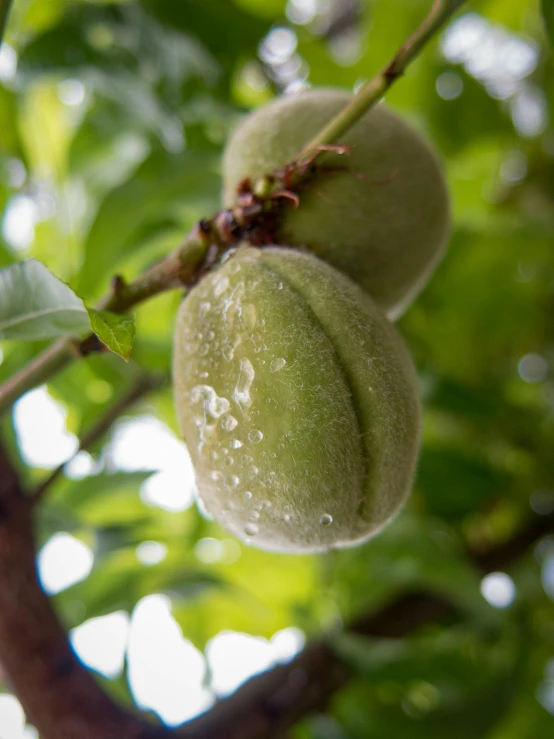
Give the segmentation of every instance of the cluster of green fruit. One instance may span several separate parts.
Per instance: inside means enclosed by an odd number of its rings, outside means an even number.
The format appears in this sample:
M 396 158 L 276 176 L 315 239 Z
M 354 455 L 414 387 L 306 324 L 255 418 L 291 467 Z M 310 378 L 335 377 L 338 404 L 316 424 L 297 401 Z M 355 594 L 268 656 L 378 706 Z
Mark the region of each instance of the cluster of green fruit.
M 414 297 L 433 271 L 443 251 L 449 224 L 448 196 L 440 166 L 425 140 L 382 104 L 362 117 L 341 141 L 349 150 L 347 161 L 337 153 L 324 153 L 325 165 L 299 190 L 299 206 L 286 208 L 280 221 L 278 245 L 260 249 L 243 244 L 189 293 L 179 311 L 175 334 L 174 381 L 177 416 L 194 464 L 200 504 L 228 530 L 259 547 L 282 552 L 310 552 L 358 544 L 375 534 L 397 513 L 410 491 L 419 447 L 420 407 L 415 369 L 401 338 L 391 322 Z M 248 116 L 231 137 L 224 156 L 224 206 L 233 206 L 240 182 L 260 178 L 285 166 L 352 97 L 345 91 L 322 89 L 285 97 Z

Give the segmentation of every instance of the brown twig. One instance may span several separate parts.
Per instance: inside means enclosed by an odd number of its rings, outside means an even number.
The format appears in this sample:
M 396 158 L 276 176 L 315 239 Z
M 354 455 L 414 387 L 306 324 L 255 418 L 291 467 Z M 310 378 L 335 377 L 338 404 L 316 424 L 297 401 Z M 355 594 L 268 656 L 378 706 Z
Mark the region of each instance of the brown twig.
M 0 447 L 0 660 L 9 685 L 21 702 L 30 721 L 34 723 L 43 739 L 154 739 L 155 735 L 145 720 L 115 705 L 98 686 L 91 675 L 78 660 L 70 646 L 65 631 L 56 616 L 49 600 L 42 590 L 37 579 L 30 501 L 24 497 L 15 470 Z M 159 734 L 160 738 L 169 734 Z

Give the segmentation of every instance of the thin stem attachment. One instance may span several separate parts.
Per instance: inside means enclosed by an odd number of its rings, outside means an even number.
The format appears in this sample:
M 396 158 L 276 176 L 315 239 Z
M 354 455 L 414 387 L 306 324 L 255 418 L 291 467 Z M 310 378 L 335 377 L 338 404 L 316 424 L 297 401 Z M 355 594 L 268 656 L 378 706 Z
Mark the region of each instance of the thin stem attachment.
M 405 71 L 411 61 L 416 58 L 425 45 L 461 6 L 466 0 L 435 0 L 430 12 L 419 27 L 399 49 L 393 58 L 382 71 L 362 86 L 350 104 L 345 107 L 335 118 L 308 143 L 299 156 L 300 161 L 324 146 L 335 144 L 359 119 L 379 101 L 390 87 Z

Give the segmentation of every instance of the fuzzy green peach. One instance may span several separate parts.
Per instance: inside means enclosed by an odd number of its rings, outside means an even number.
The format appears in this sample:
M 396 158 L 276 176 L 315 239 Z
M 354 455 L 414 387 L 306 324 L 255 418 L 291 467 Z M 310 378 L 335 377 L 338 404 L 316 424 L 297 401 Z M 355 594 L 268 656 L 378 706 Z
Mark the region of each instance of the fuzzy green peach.
M 200 504 L 225 528 L 256 547 L 283 552 L 311 552 L 358 544 L 378 532 L 397 512 L 409 494 L 419 445 L 420 409 L 416 377 L 411 360 L 399 334 L 370 299 L 354 283 L 314 256 L 283 248 L 258 249 L 242 247 L 219 268 L 205 277 L 186 297 L 178 313 L 175 330 L 173 371 L 175 402 L 180 427 L 194 464 Z
M 449 231 L 449 201 L 442 169 L 437 157 L 424 138 L 395 113 L 382 104 L 364 115 L 338 143 L 349 146 L 349 156 L 325 152 L 319 161 L 329 172 L 320 171 L 298 191 L 300 207 L 287 206 L 275 240 L 280 243 L 305 248 L 325 260 L 361 285 L 390 318 L 396 318 L 422 289 L 442 256 Z M 237 186 L 246 177 L 252 181 L 281 168 L 292 160 L 326 124 L 353 99 L 348 91 L 322 88 L 282 97 L 247 116 L 230 137 L 223 159 L 224 207 L 235 204 Z

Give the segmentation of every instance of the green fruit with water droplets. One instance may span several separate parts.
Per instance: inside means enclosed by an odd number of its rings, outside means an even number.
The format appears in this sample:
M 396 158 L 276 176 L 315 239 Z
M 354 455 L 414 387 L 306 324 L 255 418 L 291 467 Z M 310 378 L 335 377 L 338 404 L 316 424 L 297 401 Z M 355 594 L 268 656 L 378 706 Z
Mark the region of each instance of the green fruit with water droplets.
M 346 274 L 363 287 L 391 319 L 397 317 L 423 287 L 434 270 L 444 250 L 449 229 L 449 200 L 441 166 L 429 145 L 411 126 L 385 106 L 379 105 L 364 115 L 338 143 L 350 146 L 350 154 L 325 153 L 319 161 L 330 171 L 318 173 L 298 190 L 300 206 L 287 205 L 276 235 L 276 242 L 296 247 L 304 247 Z M 353 99 L 348 91 L 324 88 L 310 90 L 282 97 L 247 116 L 230 137 L 223 159 L 224 207 L 230 207 L 236 202 L 238 185 L 246 177 L 252 181 L 281 168 L 295 158 L 320 130 Z
M 312 552 L 361 543 L 379 531 L 399 510 L 410 491 L 419 443 L 420 409 L 415 371 L 400 335 L 371 300 L 354 283 L 316 257 L 284 248 L 259 249 L 242 247 L 221 266 L 206 276 L 187 296 L 180 307 L 175 329 L 173 370 L 175 403 L 180 426 L 195 468 L 199 502 L 223 527 L 256 547 L 283 552 Z

